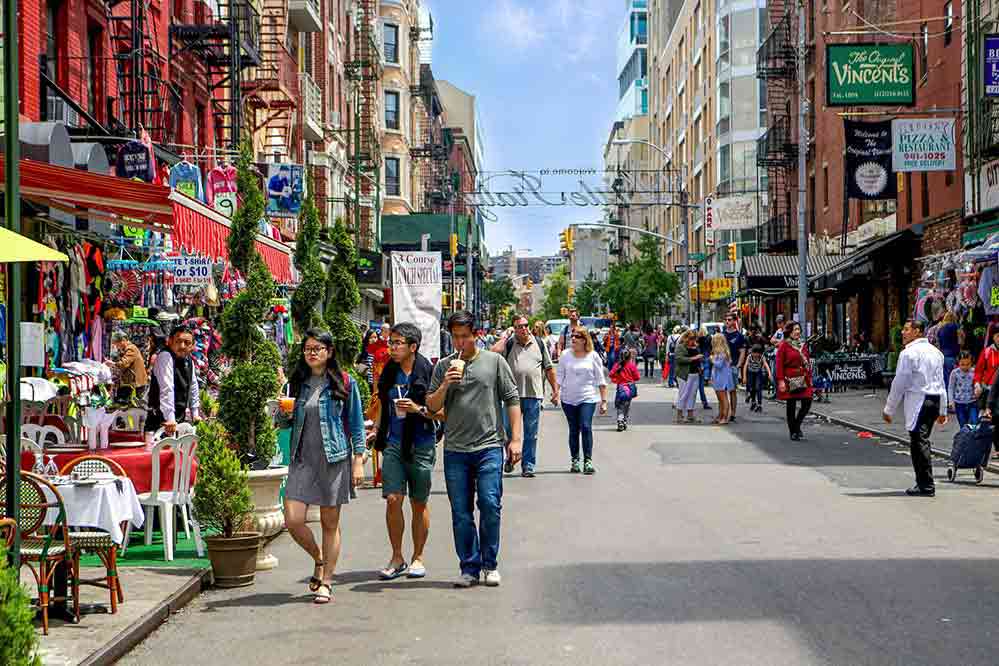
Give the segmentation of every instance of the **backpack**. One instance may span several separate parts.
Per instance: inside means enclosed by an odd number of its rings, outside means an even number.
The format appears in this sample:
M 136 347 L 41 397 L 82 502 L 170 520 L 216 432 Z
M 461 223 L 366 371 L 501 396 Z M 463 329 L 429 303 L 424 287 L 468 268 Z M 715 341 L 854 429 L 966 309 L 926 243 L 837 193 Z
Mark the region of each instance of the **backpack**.
M 506 341 L 506 344 L 504 354 L 504 358 L 508 360 L 513 348 L 516 339 L 512 336 Z M 536 343 L 541 350 L 543 355 L 547 352 L 547 347 L 543 339 L 537 336 L 533 336 Z

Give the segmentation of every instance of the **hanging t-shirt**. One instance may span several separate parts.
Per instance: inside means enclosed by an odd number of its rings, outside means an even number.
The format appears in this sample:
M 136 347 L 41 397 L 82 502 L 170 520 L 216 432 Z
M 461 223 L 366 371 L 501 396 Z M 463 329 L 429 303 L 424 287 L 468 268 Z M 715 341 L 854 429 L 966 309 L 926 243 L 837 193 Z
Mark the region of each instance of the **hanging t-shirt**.
M 207 203 L 216 211 L 231 218 L 237 207 L 237 172 L 235 167 L 230 165 L 213 168 L 206 177 L 206 187 Z
M 982 301 L 986 316 L 999 315 L 999 272 L 992 266 L 988 266 L 982 270 L 979 282 L 978 293 Z
M 148 146 L 140 141 L 132 139 L 120 147 L 116 158 L 115 173 L 118 177 L 129 178 L 136 178 L 149 183 L 153 182 L 155 175 L 155 165 Z
M 169 181 L 170 187 L 193 199 L 205 202 L 205 196 L 200 169 L 196 165 L 183 161 L 171 167 Z

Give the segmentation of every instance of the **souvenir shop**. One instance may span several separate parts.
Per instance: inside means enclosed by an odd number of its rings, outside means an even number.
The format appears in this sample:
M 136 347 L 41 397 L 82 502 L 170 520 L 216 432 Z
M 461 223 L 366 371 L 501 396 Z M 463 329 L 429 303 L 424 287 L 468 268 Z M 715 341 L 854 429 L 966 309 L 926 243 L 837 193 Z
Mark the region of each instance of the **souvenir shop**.
M 49 427 L 45 450 L 106 448 L 114 444 L 115 431 L 125 431 L 123 438 L 134 444 L 144 415 L 142 392 L 134 389 L 109 362 L 117 353 L 110 340 L 116 331 L 124 331 L 147 361 L 174 325 L 185 322 L 195 335 L 194 361 L 200 387 L 209 394 L 216 393 L 225 367 L 217 325 L 223 306 L 246 285 L 228 263 L 227 240 L 230 219 L 219 210 L 235 200 L 235 169 L 224 179 L 212 171 L 207 185 L 183 161 L 166 174 L 175 188 L 22 160 L 23 233 L 69 256 L 69 262 L 29 264 L 24 270 L 21 311 L 22 404 L 26 406 L 25 424 Z M 288 301 L 294 280 L 289 247 L 261 232 L 256 245 L 279 285 L 269 321 L 260 323 L 283 351 L 292 344 Z M 124 145 L 118 161 L 133 165 L 140 161 Z M 0 315 L 5 318 L 11 304 L 1 304 Z

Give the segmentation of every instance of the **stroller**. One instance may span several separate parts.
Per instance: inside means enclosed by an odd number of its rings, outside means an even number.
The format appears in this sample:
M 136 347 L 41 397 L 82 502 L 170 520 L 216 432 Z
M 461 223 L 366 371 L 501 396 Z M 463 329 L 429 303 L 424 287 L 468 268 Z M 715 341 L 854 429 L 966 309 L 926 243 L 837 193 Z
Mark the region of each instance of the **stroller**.
M 954 436 L 950 463 L 947 470 L 947 477 L 949 481 L 956 482 L 958 471 L 962 469 L 973 469 L 976 483 L 981 484 L 984 479 L 984 469 L 987 464 L 992 450 L 993 425 L 986 421 L 975 425 L 966 425 Z

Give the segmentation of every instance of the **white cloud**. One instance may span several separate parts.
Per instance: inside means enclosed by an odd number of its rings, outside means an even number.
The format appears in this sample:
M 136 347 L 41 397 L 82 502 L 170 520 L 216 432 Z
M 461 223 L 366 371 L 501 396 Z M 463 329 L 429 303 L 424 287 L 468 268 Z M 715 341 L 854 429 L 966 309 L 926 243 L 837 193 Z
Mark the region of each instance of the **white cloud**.
M 526 51 L 542 41 L 544 37 L 544 32 L 538 15 L 534 8 L 521 5 L 513 0 L 500 0 L 484 17 L 483 30 L 494 36 L 495 43 L 503 47 L 508 47 L 519 52 Z
M 613 44 L 616 39 L 616 20 L 623 17 L 620 6 L 606 0 L 555 0 L 539 11 L 535 7 L 517 0 L 499 0 L 483 17 L 482 29 L 499 48 L 498 52 L 522 54 L 543 44 L 546 52 L 555 57 L 557 65 L 578 64 L 593 56 L 600 57 L 604 53 L 600 46 Z

